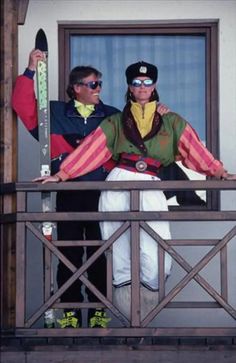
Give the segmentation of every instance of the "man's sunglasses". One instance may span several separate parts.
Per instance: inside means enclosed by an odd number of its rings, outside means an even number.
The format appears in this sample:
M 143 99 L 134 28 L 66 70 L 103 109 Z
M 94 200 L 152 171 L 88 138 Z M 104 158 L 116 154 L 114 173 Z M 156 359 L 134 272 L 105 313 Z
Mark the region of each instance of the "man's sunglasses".
M 142 83 L 145 87 L 149 87 L 153 85 L 154 83 L 152 79 L 148 79 L 142 80 L 138 79 L 134 79 L 131 84 L 134 87 L 141 87 Z
M 77 84 L 85 86 L 93 90 L 95 90 L 98 86 L 101 87 L 102 87 L 102 81 L 101 80 L 97 81 L 91 81 L 86 83 L 80 82 Z

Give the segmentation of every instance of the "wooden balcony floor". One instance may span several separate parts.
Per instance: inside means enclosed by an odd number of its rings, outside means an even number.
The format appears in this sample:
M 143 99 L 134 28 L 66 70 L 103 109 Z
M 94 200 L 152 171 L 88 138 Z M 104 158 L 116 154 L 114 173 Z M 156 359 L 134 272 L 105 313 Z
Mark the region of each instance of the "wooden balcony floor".
M 118 339 L 110 338 L 44 338 L 12 338 L 6 337 L 2 340 L 1 363 L 86 363 L 140 363 L 142 362 L 155 363 L 236 363 L 236 338 L 227 338 L 223 337 L 211 338 L 116 338 Z

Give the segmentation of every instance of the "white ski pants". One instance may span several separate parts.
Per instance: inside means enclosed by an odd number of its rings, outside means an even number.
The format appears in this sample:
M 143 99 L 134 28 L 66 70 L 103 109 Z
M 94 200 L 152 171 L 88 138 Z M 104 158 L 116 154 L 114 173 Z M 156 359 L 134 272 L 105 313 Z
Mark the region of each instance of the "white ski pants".
M 140 280 L 144 285 L 153 290 L 158 290 L 158 245 L 156 241 L 142 229 L 140 229 Z M 131 261 L 130 238 L 130 230 L 126 230 L 113 244 L 113 284 L 118 287 L 131 282 Z M 99 211 L 130 211 L 130 193 L 125 191 L 108 191 L 101 192 L 99 204 Z M 168 208 L 166 199 L 162 191 L 152 190 L 154 191 L 141 191 L 140 196 L 140 211 L 167 211 Z M 111 181 L 153 180 L 160 180 L 159 178 L 147 174 L 130 171 L 116 167 L 111 171 L 106 180 Z M 147 224 L 164 239 L 170 239 L 170 234 L 169 223 L 166 221 L 151 221 Z M 109 221 L 100 223 L 101 231 L 103 240 L 106 240 L 121 226 L 122 222 L 117 222 Z M 166 276 L 170 274 L 171 264 L 171 258 L 169 254 L 165 253 L 165 272 Z

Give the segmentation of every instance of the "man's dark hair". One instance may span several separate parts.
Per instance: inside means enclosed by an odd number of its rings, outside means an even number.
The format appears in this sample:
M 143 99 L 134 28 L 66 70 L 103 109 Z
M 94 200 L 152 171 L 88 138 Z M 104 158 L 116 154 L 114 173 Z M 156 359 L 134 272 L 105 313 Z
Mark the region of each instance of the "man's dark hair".
M 83 79 L 93 74 L 97 77 L 100 78 L 102 77 L 102 73 L 96 69 L 90 66 L 77 66 L 71 70 L 69 77 L 69 84 L 67 88 L 67 92 L 68 96 L 72 99 L 76 99 L 76 95 L 73 86 L 83 81 Z

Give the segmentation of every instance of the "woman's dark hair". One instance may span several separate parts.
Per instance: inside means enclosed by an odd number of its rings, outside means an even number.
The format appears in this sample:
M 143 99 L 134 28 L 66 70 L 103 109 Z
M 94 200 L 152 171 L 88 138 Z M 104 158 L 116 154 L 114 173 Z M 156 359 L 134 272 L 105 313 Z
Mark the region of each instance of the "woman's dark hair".
M 67 87 L 67 91 L 66 91 L 69 97 L 69 98 L 74 99 L 76 98 L 76 95 L 73 86 L 83 81 L 83 79 L 93 74 L 97 77 L 100 78 L 102 77 L 102 73 L 96 69 L 90 66 L 78 66 L 74 68 L 73 68 L 70 73 L 69 76 L 69 83 Z
M 134 101 L 134 102 L 136 101 L 134 97 L 129 88 L 128 86 L 128 88 L 125 96 L 125 100 L 127 104 L 130 101 Z M 159 95 L 156 89 L 156 87 L 153 91 L 149 100 L 149 102 L 157 100 L 155 101 L 159 102 Z

